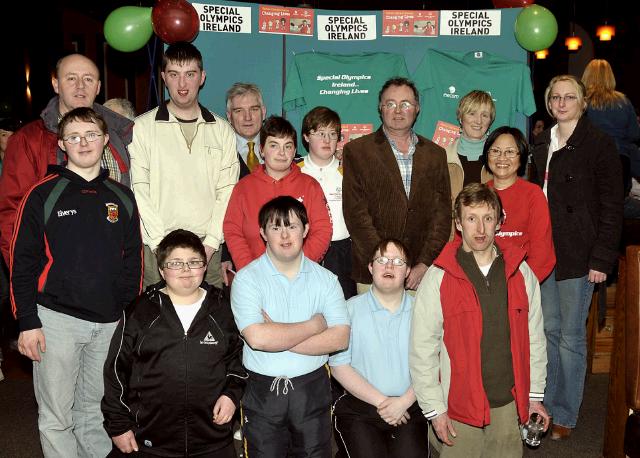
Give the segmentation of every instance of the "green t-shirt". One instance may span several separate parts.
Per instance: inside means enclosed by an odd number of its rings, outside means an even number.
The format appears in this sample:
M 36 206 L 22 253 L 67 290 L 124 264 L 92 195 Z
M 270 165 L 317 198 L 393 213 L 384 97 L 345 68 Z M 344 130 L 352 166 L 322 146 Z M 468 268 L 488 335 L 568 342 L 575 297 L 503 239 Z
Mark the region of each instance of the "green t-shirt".
M 372 53 L 347 55 L 313 52 L 296 54 L 287 72 L 286 85 L 283 100 L 283 107 L 292 123 L 297 118 L 301 119 L 308 111 L 317 106 L 326 106 L 337 112 L 343 124 L 373 124 L 373 131 L 379 126 L 380 120 L 377 108 L 379 90 L 388 79 L 395 76 L 409 77 L 403 55 L 392 53 Z M 294 125 L 299 128 L 299 123 Z
M 516 111 L 528 116 L 536 112 L 529 67 L 523 63 L 510 60 L 483 51 L 463 52 L 444 51 L 429 49 L 413 76 L 416 85 L 421 94 L 421 111 L 414 127 L 417 133 L 432 139 L 436 124 L 439 120 L 458 125 L 456 110 L 461 98 L 472 90 L 482 90 L 490 93 L 496 106 L 496 118 L 491 128 L 507 125 L 516 127 Z

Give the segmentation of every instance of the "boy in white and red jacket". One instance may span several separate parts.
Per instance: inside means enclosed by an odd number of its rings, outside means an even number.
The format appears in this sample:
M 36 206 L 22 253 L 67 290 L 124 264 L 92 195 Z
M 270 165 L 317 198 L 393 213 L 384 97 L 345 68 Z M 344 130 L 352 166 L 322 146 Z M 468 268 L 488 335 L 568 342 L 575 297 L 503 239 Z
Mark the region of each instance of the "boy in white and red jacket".
M 501 222 L 502 208 L 497 192 L 483 184 L 473 183 L 465 187 L 456 199 L 454 208 L 456 228 L 461 232 L 461 238 L 448 243 L 429 269 L 418 290 L 413 315 L 409 361 L 412 380 L 417 399 L 425 415 L 431 422 L 438 439 L 445 444 L 440 454 L 441 458 L 476 456 L 522 457 L 522 445 L 517 422 L 527 423 L 530 414 L 539 413 L 548 428 L 549 418 L 542 403 L 546 376 L 546 342 L 543 327 L 539 285 L 533 272 L 524 261 L 525 251 L 494 239 Z

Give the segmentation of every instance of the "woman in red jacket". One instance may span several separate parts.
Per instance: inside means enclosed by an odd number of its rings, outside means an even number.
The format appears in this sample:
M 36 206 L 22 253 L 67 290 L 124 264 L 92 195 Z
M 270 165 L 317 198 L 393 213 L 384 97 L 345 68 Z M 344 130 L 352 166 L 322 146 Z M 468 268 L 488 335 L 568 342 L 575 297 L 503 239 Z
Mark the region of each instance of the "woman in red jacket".
M 238 271 L 265 252 L 265 245 L 259 231 L 258 215 L 261 207 L 270 200 L 278 196 L 289 195 L 301 201 L 307 210 L 310 228 L 303 247 L 305 256 L 317 262 L 322 259 L 330 243 L 332 234 L 332 224 L 326 200 L 320 184 L 311 176 L 303 174 L 293 162 L 296 150 L 297 134 L 292 125 L 282 117 L 271 116 L 265 122 L 260 132 L 260 151 L 265 163 L 240 180 L 235 187 L 231 196 L 223 224 L 224 236 L 234 264 Z
M 550 216 L 547 201 L 540 187 L 521 178 L 525 171 L 529 153 L 529 148 L 525 137 L 519 129 L 503 125 L 494 130 L 486 140 L 481 160 L 494 177 L 486 184 L 495 189 L 499 196 L 503 207 L 503 222 L 496 237 L 519 246 L 526 251 L 526 262 L 533 271 L 540 283 L 548 277 L 555 265 L 555 254 L 552 237 Z

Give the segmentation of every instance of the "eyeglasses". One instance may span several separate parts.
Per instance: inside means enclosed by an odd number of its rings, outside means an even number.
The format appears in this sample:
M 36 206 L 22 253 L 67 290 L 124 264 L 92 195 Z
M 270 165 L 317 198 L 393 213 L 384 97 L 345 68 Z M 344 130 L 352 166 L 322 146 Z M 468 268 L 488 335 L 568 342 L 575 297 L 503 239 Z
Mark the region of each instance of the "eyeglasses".
M 334 131 L 328 132 L 316 131 L 318 132 L 310 132 L 309 135 L 319 138 L 323 140 L 329 140 L 334 141 L 338 139 L 339 137 L 339 133 Z
M 490 157 L 497 158 L 503 156 L 503 155 L 507 158 L 514 158 L 518 156 L 519 155 L 519 151 L 515 149 L 509 149 L 501 150 L 498 148 L 490 148 L 488 151 Z
M 375 257 L 374 261 L 381 265 L 386 265 L 390 263 L 394 266 L 399 267 L 403 266 L 407 263 L 404 259 L 400 258 L 389 258 L 385 256 L 380 256 L 376 258 Z
M 64 141 L 70 144 L 79 144 L 83 138 L 88 142 L 95 142 L 98 138 L 103 137 L 103 134 L 95 132 L 87 132 L 84 136 L 78 135 L 71 135 L 63 138 L 63 142 Z
M 411 108 L 416 106 L 417 104 L 404 100 L 405 101 L 401 101 L 398 105 L 398 103 L 394 101 L 386 101 L 388 102 L 382 104 L 382 108 L 383 107 L 388 110 L 394 110 L 399 106 L 402 111 L 407 111 Z
M 182 261 L 170 261 L 164 264 L 164 267 L 171 270 L 180 270 L 184 269 L 185 265 L 190 269 L 200 269 L 206 266 L 206 262 L 203 260 L 191 260 L 186 262 Z
M 551 95 L 550 100 L 554 103 L 558 103 L 562 101 L 566 103 L 572 103 L 576 101 L 577 101 L 578 97 L 575 95 L 570 94 L 568 95 L 563 96 L 557 95 Z

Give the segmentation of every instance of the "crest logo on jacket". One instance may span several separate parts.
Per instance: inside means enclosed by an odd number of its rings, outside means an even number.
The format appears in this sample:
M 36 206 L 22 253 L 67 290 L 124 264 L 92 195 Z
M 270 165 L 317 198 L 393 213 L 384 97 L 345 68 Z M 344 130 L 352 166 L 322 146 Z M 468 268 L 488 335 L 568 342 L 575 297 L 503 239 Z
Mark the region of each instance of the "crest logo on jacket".
M 218 342 L 213 336 L 209 330 L 203 340 L 200 341 L 200 344 L 207 345 L 216 345 L 219 343 Z
M 105 205 L 107 208 L 107 218 L 106 218 L 110 223 L 114 223 L 118 222 L 119 218 L 119 212 L 118 205 L 114 203 L 106 203 Z

